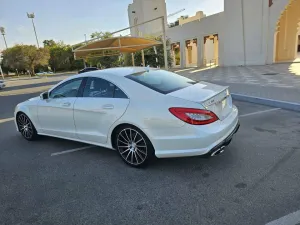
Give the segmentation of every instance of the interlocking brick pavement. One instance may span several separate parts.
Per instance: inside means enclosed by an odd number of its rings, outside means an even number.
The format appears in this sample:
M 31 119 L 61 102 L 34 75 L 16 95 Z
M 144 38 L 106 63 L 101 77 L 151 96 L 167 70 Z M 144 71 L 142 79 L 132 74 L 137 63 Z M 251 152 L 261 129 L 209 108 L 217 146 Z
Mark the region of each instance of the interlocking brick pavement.
M 259 97 L 300 103 L 300 63 L 295 63 L 291 64 L 287 63 L 288 64 L 277 64 L 261 66 L 220 67 L 208 69 L 192 68 L 177 73 L 195 80 L 204 81 L 230 86 L 231 92 Z

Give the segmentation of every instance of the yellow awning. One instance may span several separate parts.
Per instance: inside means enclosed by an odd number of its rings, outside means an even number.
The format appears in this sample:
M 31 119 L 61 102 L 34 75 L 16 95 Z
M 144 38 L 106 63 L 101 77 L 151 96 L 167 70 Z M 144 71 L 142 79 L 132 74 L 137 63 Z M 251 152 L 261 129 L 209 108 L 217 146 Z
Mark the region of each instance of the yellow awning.
M 129 36 L 124 37 L 120 36 L 121 37 L 115 37 L 96 41 L 88 42 L 82 46 L 77 48 L 78 49 L 73 50 L 75 59 L 83 59 L 95 57 L 107 56 L 118 55 L 121 53 L 132 53 L 151 47 L 162 44 L 163 43 L 155 40 L 137 37 L 127 37 Z

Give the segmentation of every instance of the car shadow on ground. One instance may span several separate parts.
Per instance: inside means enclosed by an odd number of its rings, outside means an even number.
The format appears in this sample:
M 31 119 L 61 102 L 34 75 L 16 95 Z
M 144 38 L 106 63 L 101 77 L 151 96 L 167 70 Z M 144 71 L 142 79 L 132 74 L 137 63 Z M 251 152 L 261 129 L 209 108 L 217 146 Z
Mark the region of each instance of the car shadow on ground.
M 170 172 L 179 171 L 188 171 L 186 170 L 200 171 L 204 169 L 213 167 L 223 169 L 228 165 L 231 166 L 235 161 L 236 156 L 234 143 L 226 147 L 225 152 L 215 157 L 197 156 L 190 157 L 170 158 L 158 158 L 154 157 L 145 167 L 137 168 L 137 170 L 158 171 Z M 111 166 L 119 167 L 121 165 L 125 165 L 125 167 L 131 167 L 122 162 L 118 154 L 115 150 L 109 149 L 102 147 L 94 146 L 90 148 L 73 152 L 65 154 L 64 155 L 74 157 L 80 157 L 83 155 L 93 158 L 93 160 L 99 160 L 99 162 L 105 161 L 110 162 Z M 49 154 L 61 151 L 65 151 L 84 147 L 89 145 L 83 143 L 56 138 L 51 137 L 41 136 L 38 141 L 50 147 Z M 54 157 L 59 157 L 63 155 L 60 155 L 59 155 Z M 205 173 L 203 176 L 206 177 Z M 61 149 L 63 145 L 63 149 Z

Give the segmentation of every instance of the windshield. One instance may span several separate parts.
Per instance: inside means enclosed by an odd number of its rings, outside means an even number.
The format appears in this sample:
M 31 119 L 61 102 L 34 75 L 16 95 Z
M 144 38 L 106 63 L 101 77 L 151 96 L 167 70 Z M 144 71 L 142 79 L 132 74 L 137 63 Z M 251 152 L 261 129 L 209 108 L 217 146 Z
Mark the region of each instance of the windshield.
M 170 72 L 162 70 L 152 70 L 148 71 L 142 72 L 137 73 L 126 76 L 126 77 L 143 85 L 151 89 L 163 94 L 167 94 L 187 87 L 196 84 L 197 82 L 182 76 L 178 75 L 175 73 Z

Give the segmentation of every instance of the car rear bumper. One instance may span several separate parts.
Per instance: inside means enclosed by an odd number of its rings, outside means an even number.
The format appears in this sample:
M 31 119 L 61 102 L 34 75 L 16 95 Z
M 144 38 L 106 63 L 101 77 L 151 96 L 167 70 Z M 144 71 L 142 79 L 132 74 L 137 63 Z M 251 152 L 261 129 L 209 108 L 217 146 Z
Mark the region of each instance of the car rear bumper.
M 165 136 L 161 137 L 151 137 L 151 141 L 155 149 L 155 155 L 159 158 L 182 157 L 192 156 L 207 155 L 211 155 L 215 151 L 229 144 L 233 136 L 238 130 L 240 125 L 238 118 L 238 111 L 235 106 L 230 114 L 225 120 L 216 122 L 208 125 L 200 126 L 187 125 L 181 128 L 167 132 Z
M 227 137 L 220 143 L 210 150 L 206 155 L 209 156 L 213 156 L 216 152 L 220 151 L 225 147 L 230 144 L 230 143 L 232 139 L 234 134 L 238 131 L 240 127 L 240 123 L 238 122 L 235 128 L 232 132 L 232 133 L 227 136 L 229 137 Z

